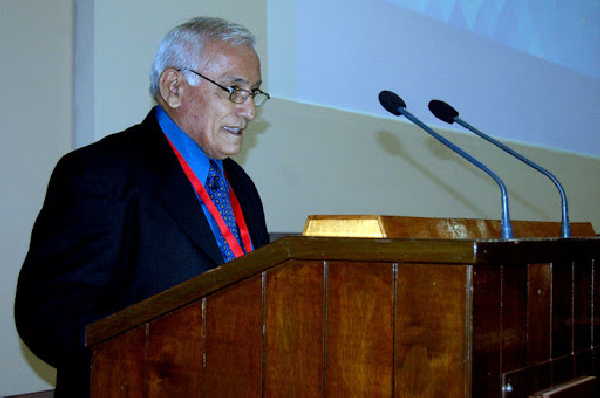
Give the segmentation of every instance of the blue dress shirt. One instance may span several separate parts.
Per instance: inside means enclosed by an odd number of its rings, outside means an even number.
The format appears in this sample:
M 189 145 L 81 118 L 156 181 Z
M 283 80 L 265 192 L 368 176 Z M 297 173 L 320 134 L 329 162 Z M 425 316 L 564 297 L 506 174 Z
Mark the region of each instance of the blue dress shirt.
M 209 158 L 198 144 L 175 123 L 164 110 L 161 106 L 155 106 L 155 114 L 161 129 L 175 147 L 180 153 L 200 181 L 205 185 L 208 174 L 209 166 Z M 196 196 L 208 221 L 213 234 L 218 241 L 225 241 L 216 222 L 201 199 L 196 192 Z M 223 164 L 222 160 L 214 159 L 220 169 L 222 175 L 224 175 L 223 170 Z M 229 185 L 227 185 L 227 190 L 229 189 Z

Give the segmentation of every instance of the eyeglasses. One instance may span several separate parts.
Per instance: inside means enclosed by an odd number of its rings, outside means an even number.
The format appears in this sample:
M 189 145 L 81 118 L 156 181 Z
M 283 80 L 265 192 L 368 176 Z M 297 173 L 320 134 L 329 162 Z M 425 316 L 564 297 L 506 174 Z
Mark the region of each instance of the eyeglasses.
M 246 102 L 249 98 L 253 99 L 255 106 L 259 107 L 263 105 L 266 101 L 270 99 L 270 94 L 262 91 L 259 89 L 248 90 L 242 89 L 236 86 L 232 86 L 226 87 L 207 77 L 198 72 L 191 69 L 176 69 L 179 71 L 188 71 L 193 73 L 199 77 L 206 80 L 225 91 L 229 93 L 229 99 L 232 103 L 237 104 L 242 104 Z

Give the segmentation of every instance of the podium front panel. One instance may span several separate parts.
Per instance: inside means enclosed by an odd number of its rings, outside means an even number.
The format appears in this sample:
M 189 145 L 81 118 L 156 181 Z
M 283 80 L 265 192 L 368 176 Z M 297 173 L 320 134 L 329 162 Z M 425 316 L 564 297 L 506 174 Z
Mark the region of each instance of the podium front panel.
M 600 246 L 598 239 L 473 240 L 322 238 L 287 238 L 184 283 L 97 323 L 88 332 L 93 353 L 92 372 L 92 397 L 152 397 L 173 396 L 266 397 L 462 397 L 525 397 L 583 376 L 598 376 L 600 368 L 599 273 Z

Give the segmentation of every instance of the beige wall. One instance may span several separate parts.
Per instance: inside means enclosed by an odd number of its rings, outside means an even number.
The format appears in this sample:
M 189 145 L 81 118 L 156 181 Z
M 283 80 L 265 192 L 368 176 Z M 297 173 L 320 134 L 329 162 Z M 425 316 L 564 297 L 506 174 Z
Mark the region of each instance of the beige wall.
M 93 2 L 93 12 L 82 17 L 88 19 L 82 26 L 93 26 L 93 43 L 85 43 L 77 49 L 77 59 L 81 62 L 90 64 L 91 74 L 76 82 L 80 91 L 93 98 L 91 107 L 80 109 L 84 131 L 80 130 L 80 125 L 76 126 L 76 135 L 96 140 L 111 132 L 116 132 L 142 120 L 153 104 L 148 92 L 148 75 L 153 57 L 161 38 L 174 26 L 194 16 L 203 15 L 223 17 L 245 25 L 257 35 L 257 51 L 265 58 L 267 33 L 266 14 L 266 0 L 245 1 L 227 0 L 198 1 L 194 0 L 180 0 L 171 3 L 155 0 L 104 0 L 100 1 L 86 0 L 78 0 L 78 4 L 89 6 Z M 93 131 L 91 135 L 88 126 L 92 126 Z M 266 74 L 266 62 L 262 72 Z
M 33 220 L 41 205 L 49 174 L 59 156 L 70 148 L 71 134 L 71 82 L 72 0 L 41 1 L 37 0 L 1 0 L 0 5 L 0 86 L 2 90 L 0 97 L 2 140 L 0 147 L 0 184 L 2 191 L 0 198 L 0 251 L 2 258 L 0 285 L 0 395 L 10 394 L 44 389 L 53 383 L 54 371 L 35 358 L 20 344 L 13 321 L 13 305 L 17 275 L 26 252 Z
M 243 2 L 232 0 L 214 0 L 210 1 L 182 0 L 171 3 L 154 0 L 129 0 L 125 2 L 113 0 L 1 0 L 0 5 L 0 48 L 2 55 L 0 81 L 3 93 L 0 97 L 4 144 L 0 146 L 0 182 L 4 188 L 0 197 L 0 236 L 3 264 L 0 282 L 1 308 L 0 337 L 0 396 L 52 388 L 55 382 L 55 371 L 36 358 L 20 343 L 14 326 L 13 309 L 16 280 L 28 246 L 31 227 L 43 200 L 46 185 L 51 171 L 59 157 L 70 150 L 73 142 L 91 141 L 140 121 L 152 105 L 147 90 L 147 76 L 154 51 L 161 37 L 174 25 L 194 15 L 221 16 L 245 24 L 255 32 L 258 38 L 258 52 L 266 54 L 266 0 Z M 83 43 L 78 43 L 76 56 L 79 65 L 87 68 L 77 83 L 80 96 L 71 102 L 74 88 L 73 69 L 74 16 L 77 10 L 82 29 L 91 28 Z M 86 130 L 74 132 L 73 119 Z M 78 133 L 82 138 L 78 140 L 74 135 Z
M 254 178 L 262 194 L 271 231 L 300 231 L 308 214 L 382 214 L 416 216 L 499 218 L 500 203 L 498 186 L 485 174 L 464 161 L 418 128 L 403 119 L 394 120 L 276 99 L 266 105 L 255 128 L 255 134 L 248 137 L 246 149 L 239 158 Z M 553 184 L 542 175 L 475 136 L 440 130 L 439 131 L 469 152 L 476 155 L 503 178 L 509 190 L 512 219 L 560 221 L 560 199 Z M 513 144 L 514 148 L 555 173 L 563 183 L 569 197 L 572 221 L 593 221 L 596 230 L 600 229 L 600 217 L 597 204 L 600 198 L 600 187 L 596 182 L 600 173 L 600 159 L 586 157 L 535 147 Z
M 321 106 L 300 104 L 292 98 L 277 98 L 267 104 L 247 136 L 244 152 L 237 157 L 256 181 L 264 200 L 269 228 L 274 231 L 300 231 L 307 215 L 318 213 L 375 213 L 434 216 L 498 218 L 500 207 L 498 189 L 488 176 L 477 170 L 407 122 L 341 111 Z M 94 83 L 89 92 L 94 92 L 94 138 L 100 138 L 109 132 L 118 131 L 142 119 L 152 104 L 147 92 L 147 71 L 160 37 L 174 24 L 194 15 L 223 16 L 247 25 L 259 37 L 258 50 L 262 57 L 265 88 L 273 86 L 274 94 L 294 91 L 281 89 L 295 80 L 288 75 L 293 72 L 295 34 L 294 21 L 295 8 L 286 3 L 271 1 L 238 2 L 234 0 L 201 2 L 189 1 L 178 2 L 177 7 L 165 7 L 164 2 L 135 0 L 123 3 L 116 0 L 96 2 L 93 15 L 94 45 L 89 47 L 94 65 Z M 551 182 L 477 137 L 447 132 L 474 153 L 478 154 L 504 178 L 510 192 L 512 217 L 516 219 L 560 219 L 560 201 Z M 600 198 L 600 191 L 591 184 L 585 184 L 575 170 L 588 168 L 591 179 L 598 171 L 598 160 L 534 147 L 520 147 L 543 165 L 556 173 L 564 183 L 570 198 L 574 221 L 594 217 L 594 200 Z M 269 15 L 286 16 L 269 21 Z M 283 30 L 288 36 L 277 35 Z

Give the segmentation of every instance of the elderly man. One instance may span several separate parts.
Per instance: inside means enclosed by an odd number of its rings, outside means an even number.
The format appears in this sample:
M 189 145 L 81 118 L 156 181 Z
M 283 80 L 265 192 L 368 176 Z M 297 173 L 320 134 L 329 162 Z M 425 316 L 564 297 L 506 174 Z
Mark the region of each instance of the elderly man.
M 261 90 L 260 62 L 254 49 L 254 36 L 243 27 L 217 18 L 196 18 L 173 29 L 161 42 L 150 76 L 150 90 L 157 103 L 142 123 L 66 155 L 58 163 L 50 180 L 44 204 L 34 225 L 30 248 L 19 276 L 15 309 L 17 327 L 22 338 L 35 354 L 58 369 L 56 397 L 88 396 L 90 357 L 83 343 L 84 329 L 87 324 L 266 244 L 268 239 L 261 200 L 253 183 L 240 166 L 228 157 L 239 152 L 248 123 L 255 118 L 256 108 L 270 97 Z

